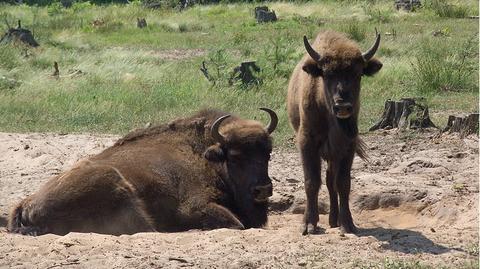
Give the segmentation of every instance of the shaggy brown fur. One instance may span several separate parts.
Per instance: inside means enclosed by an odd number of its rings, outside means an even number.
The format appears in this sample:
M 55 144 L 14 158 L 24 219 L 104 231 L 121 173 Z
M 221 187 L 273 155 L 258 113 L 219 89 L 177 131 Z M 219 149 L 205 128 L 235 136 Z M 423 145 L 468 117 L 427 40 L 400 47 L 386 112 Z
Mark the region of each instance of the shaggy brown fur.
M 320 173 L 321 158 L 328 162 L 328 166 L 326 179 L 330 197 L 330 209 L 329 222 L 331 227 L 340 227 L 345 232 L 355 232 L 356 229 L 352 219 L 348 203 L 350 188 L 350 171 L 355 152 L 365 159 L 363 144 L 358 136 L 357 120 L 359 111 L 360 80 L 362 75 L 374 75 L 383 65 L 376 59 L 364 59 L 358 45 L 341 34 L 333 31 L 328 31 L 318 35 L 311 47 L 320 55 L 320 59 L 314 60 L 309 53 L 305 55 L 294 70 L 289 82 L 287 106 L 290 122 L 296 133 L 297 145 L 300 151 L 303 165 L 307 203 L 304 218 L 304 234 L 315 232 L 318 221 L 318 192 L 321 184 Z M 340 208 L 337 202 L 340 197 Z
M 189 118 L 181 119 L 162 125 L 132 132 L 101 153 L 79 163 L 72 169 L 48 181 L 39 191 L 20 202 L 12 211 L 9 217 L 8 228 L 10 232 L 35 235 L 47 233 L 64 234 L 71 232 L 92 232 L 119 235 L 139 232 L 156 231 L 172 232 L 198 228 L 209 229 L 224 227 L 238 229 L 263 226 L 267 220 L 267 198 L 272 195 L 271 181 L 268 175 L 268 162 L 271 149 L 271 137 L 262 124 L 232 116 L 223 121 L 220 131 L 226 139 L 224 144 L 217 143 L 211 136 L 210 127 L 217 118 L 224 116 L 224 112 L 213 110 L 204 110 Z

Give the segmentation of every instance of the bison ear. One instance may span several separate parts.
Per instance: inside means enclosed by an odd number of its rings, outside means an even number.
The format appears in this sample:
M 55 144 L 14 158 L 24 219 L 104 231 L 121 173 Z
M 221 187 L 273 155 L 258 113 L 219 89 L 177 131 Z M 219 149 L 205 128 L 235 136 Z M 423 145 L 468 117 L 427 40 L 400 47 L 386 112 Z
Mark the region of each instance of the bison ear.
M 313 62 L 314 63 L 308 63 L 308 62 L 304 64 L 302 68 L 303 70 L 304 71 L 314 77 L 318 77 L 322 75 L 322 71 L 318 66 L 317 64 Z
M 222 162 L 226 160 L 226 156 L 223 150 L 218 143 L 209 147 L 206 150 L 203 154 L 205 158 L 209 161 L 214 162 Z
M 374 59 L 370 59 L 366 64 L 363 71 L 363 75 L 370 76 L 374 75 L 376 73 L 382 68 L 383 64 L 377 59 L 373 58 Z

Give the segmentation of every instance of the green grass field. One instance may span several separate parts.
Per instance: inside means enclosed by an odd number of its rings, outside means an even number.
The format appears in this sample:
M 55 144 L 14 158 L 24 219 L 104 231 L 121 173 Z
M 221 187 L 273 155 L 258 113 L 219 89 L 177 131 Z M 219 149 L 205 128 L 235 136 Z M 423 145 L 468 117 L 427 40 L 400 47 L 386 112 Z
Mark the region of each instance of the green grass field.
M 345 32 L 360 43 L 362 48 L 367 49 L 374 40 L 374 26 L 383 34 L 381 47 L 377 55 L 385 65 L 379 74 L 362 82 L 360 128 L 364 132 L 379 118 L 386 99 L 398 99 L 404 97 L 426 97 L 434 122 L 441 126 L 445 125 L 448 114 L 478 111 L 478 19 L 467 18 L 478 15 L 478 2 L 473 0 L 450 1 L 448 6 L 442 1 L 424 1 L 424 7 L 412 13 L 394 10 L 392 1 L 317 0 L 303 3 L 274 2 L 267 5 L 277 13 L 279 21 L 275 23 L 257 24 L 253 17 L 254 4 L 224 4 L 193 7 L 182 12 L 169 9 L 153 10 L 144 8 L 138 4 L 97 6 L 82 4 L 66 9 L 53 6 L 40 7 L 0 5 L 0 14 L 13 25 L 20 18 L 24 27 L 33 30 L 40 47 L 36 49 L 0 44 L 0 132 L 69 132 L 124 133 L 131 129 L 143 126 L 147 122 L 158 123 L 189 114 L 203 107 L 215 107 L 233 112 L 245 117 L 267 121 L 267 116 L 256 108 L 264 106 L 274 109 L 281 118 L 276 136 L 277 145 L 284 145 L 293 133 L 287 122 L 285 99 L 289 75 L 304 53 L 302 35 L 312 38 L 320 30 L 333 29 Z M 233 67 L 245 60 L 255 60 L 262 70 L 258 75 L 263 81 L 261 85 L 245 87 L 236 83 L 229 85 L 228 78 Z M 54 60 L 59 63 L 61 75 L 66 75 L 69 69 L 80 69 L 86 74 L 76 77 L 51 78 Z M 208 67 L 216 79 L 215 87 L 199 71 L 202 61 L 206 61 Z M 149 27 L 142 29 L 136 28 L 136 17 L 145 17 Z M 100 19 L 105 23 L 99 27 L 91 26 L 94 19 Z M 0 29 L 4 33 L 7 28 L 4 23 Z M 177 57 L 167 57 L 176 50 Z

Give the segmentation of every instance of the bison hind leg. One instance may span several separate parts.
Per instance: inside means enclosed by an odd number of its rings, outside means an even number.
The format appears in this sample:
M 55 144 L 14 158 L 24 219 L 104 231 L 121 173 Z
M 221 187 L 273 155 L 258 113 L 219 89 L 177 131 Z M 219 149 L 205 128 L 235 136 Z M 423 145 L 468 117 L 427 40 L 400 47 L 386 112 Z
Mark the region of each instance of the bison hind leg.
M 213 203 L 209 203 L 204 211 L 203 228 L 204 229 L 226 228 L 243 230 L 246 227 L 242 223 L 231 211 L 224 207 L 220 205 Z
M 156 232 L 153 222 L 143 209 L 142 206 L 134 202 L 128 205 L 113 216 L 108 220 L 108 224 L 105 224 L 106 229 L 105 233 L 110 234 L 118 235 L 123 234 L 132 234 L 140 232 Z
M 46 229 L 34 226 L 24 226 L 20 227 L 17 227 L 10 230 L 9 231 L 9 232 L 14 233 L 16 233 L 24 235 L 37 236 L 42 235 L 47 233 L 46 230 Z
M 111 217 L 106 219 L 104 226 L 107 234 L 113 234 L 117 235 L 122 234 L 132 234 L 140 232 L 156 232 L 155 224 L 151 217 L 147 212 L 147 210 L 143 200 L 138 197 L 138 194 L 133 186 L 123 175 L 118 169 L 111 167 L 113 173 L 113 177 L 117 179 L 116 188 L 116 194 L 121 201 L 122 205 L 118 209 Z
M 47 233 L 46 229 L 36 226 L 29 225 L 29 221 L 24 214 L 24 210 L 23 206 L 25 199 L 13 209 L 9 216 L 7 228 L 8 232 L 13 233 L 19 233 L 17 234 L 36 236 L 45 234 Z

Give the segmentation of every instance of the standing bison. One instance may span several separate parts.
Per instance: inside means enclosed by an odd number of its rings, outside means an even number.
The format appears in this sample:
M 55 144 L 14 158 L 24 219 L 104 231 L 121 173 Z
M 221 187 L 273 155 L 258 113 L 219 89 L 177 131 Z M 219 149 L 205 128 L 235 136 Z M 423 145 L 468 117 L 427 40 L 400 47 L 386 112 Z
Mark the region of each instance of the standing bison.
M 117 235 L 153 231 L 173 232 L 194 229 L 234 228 L 239 229 L 263 226 L 267 220 L 268 197 L 272 195 L 272 185 L 268 173 L 268 164 L 272 147 L 271 134 L 276 127 L 278 119 L 271 109 L 261 108 L 272 117 L 267 127 L 256 121 L 241 119 L 216 110 L 204 110 L 189 118 L 176 120 L 168 124 L 136 131 L 129 134 L 101 153 L 80 162 L 70 170 L 48 181 L 40 190 L 23 200 L 14 208 L 9 217 L 8 230 L 14 233 L 37 235 L 48 233 L 63 235 L 69 232 L 91 232 Z
M 289 119 L 296 133 L 297 145 L 300 151 L 303 166 L 307 204 L 304 216 L 304 225 L 303 234 L 314 233 L 319 219 L 318 212 L 318 194 L 321 183 L 320 171 L 322 158 L 328 162 L 326 178 L 330 199 L 329 223 L 331 227 L 340 227 L 343 232 L 352 233 L 356 231 L 349 207 L 349 197 L 351 182 L 350 172 L 355 152 L 361 157 L 365 157 L 361 141 L 358 136 L 357 124 L 359 109 L 360 82 L 363 75 L 370 76 L 378 72 L 383 64 L 373 57 L 379 46 L 380 36 L 377 32 L 375 44 L 366 52 L 362 53 L 357 44 L 338 32 L 327 31 L 318 35 L 312 46 L 304 36 L 304 45 L 307 53 L 294 70 L 289 82 L 287 106 Z

